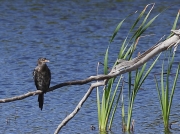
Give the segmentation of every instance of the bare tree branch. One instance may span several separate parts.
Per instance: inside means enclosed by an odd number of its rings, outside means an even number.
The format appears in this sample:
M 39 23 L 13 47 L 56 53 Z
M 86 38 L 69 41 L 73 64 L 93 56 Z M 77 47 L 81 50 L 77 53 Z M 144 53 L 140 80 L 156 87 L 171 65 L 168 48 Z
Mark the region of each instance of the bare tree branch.
M 87 92 L 76 107 L 73 112 L 66 117 L 58 126 L 54 133 L 54 134 L 58 134 L 62 127 L 66 125 L 67 122 L 75 116 L 82 106 L 83 104 L 87 99 L 94 88 L 100 86 L 106 85 L 108 79 L 115 77 L 126 72 L 128 72 L 132 71 L 136 69 L 145 63 L 153 57 L 159 53 L 166 50 L 170 47 L 174 46 L 177 47 L 177 43 L 179 43 L 180 39 L 180 34 L 179 32 L 178 36 L 176 32 L 175 35 L 168 39 L 163 42 L 161 42 L 154 46 L 149 49 L 145 52 L 139 56 L 138 57 L 126 62 L 126 61 L 121 63 L 115 66 L 117 68 L 113 68 L 111 72 L 107 75 L 103 75 L 99 78 L 103 78 L 104 80 L 103 82 L 99 82 L 93 83 L 92 84 Z M 97 78 L 94 76 L 92 76 L 92 78 Z M 121 64 L 121 66 L 119 65 Z M 123 65 L 123 69 L 122 67 Z M 129 64 L 126 64 L 127 63 Z M 122 69 L 124 70 L 121 70 Z
M 74 81 L 72 81 L 61 83 L 50 88 L 49 88 L 47 92 L 49 92 L 62 87 L 70 85 L 81 85 L 94 81 L 108 79 L 114 77 L 115 74 L 111 75 L 103 75 L 91 76 L 86 79 Z M 34 90 L 36 91 L 29 92 L 25 94 L 9 98 L 1 99 L 0 98 L 0 103 L 5 103 L 15 101 L 24 99 L 31 96 L 37 95 L 42 93 L 42 91 L 40 90 Z
M 161 42 L 154 46 L 149 49 L 143 53 L 139 56 L 129 61 L 125 61 L 115 66 L 112 70 L 108 75 L 103 75 L 91 76 L 86 79 L 76 81 L 72 81 L 61 83 L 50 88 L 47 92 L 52 91 L 58 88 L 60 88 L 64 86 L 73 85 L 80 85 L 88 83 L 93 81 L 102 80 L 106 80 L 106 83 L 108 79 L 112 78 L 124 73 L 132 71 L 136 69 L 142 65 L 156 55 L 161 52 L 173 46 L 177 47 L 177 42 L 178 44 L 180 39 L 179 35 L 180 36 L 179 32 L 180 30 L 173 30 L 171 31 L 175 33 L 175 35 L 168 39 L 163 42 Z M 37 95 L 42 93 L 42 91 L 38 90 L 31 92 L 21 95 L 10 98 L 0 99 L 0 103 L 13 102 L 11 101 L 21 100 L 31 96 Z
M 21 100 L 31 96 L 37 95 L 42 93 L 42 91 L 38 90 L 37 91 L 29 92 L 25 94 L 17 96 L 10 98 L 0 99 L 0 103 L 13 102 L 11 101 Z
M 80 85 L 88 83 L 94 81 L 101 80 L 105 80 L 100 82 L 92 83 L 91 85 L 87 92 L 76 107 L 73 112 L 66 117 L 59 125 L 55 132 L 55 134 L 57 134 L 66 123 L 75 116 L 89 96 L 94 88 L 99 86 L 103 86 L 107 84 L 108 79 L 112 78 L 124 73 L 132 71 L 136 69 L 145 63 L 153 57 L 158 54 L 168 49 L 169 48 L 175 46 L 173 47 L 177 48 L 177 46 L 180 41 L 180 30 L 173 30 L 171 31 L 175 34 L 170 38 L 168 39 L 163 42 L 161 42 L 154 46 L 149 49 L 143 53 L 139 56 L 129 61 L 124 61 L 114 67 L 108 75 L 103 75 L 91 76 L 86 79 L 76 81 L 72 81 L 61 83 L 50 88 L 49 89 L 47 92 L 52 91 L 58 88 L 60 88 L 64 86 L 73 85 Z M 42 91 L 38 90 L 35 91 L 26 93 L 26 94 L 21 95 L 10 98 L 0 99 L 0 103 L 10 102 L 18 100 L 24 99 L 31 96 L 37 95 L 42 93 Z
M 94 88 L 97 87 L 102 86 L 106 83 L 102 82 L 95 82 L 97 83 L 92 83 L 90 87 L 84 96 L 78 104 L 72 113 L 70 114 L 63 120 L 54 133 L 54 134 L 58 134 L 62 127 L 66 125 L 68 121 L 74 117 L 80 109 L 85 101 L 86 101 L 89 96 Z

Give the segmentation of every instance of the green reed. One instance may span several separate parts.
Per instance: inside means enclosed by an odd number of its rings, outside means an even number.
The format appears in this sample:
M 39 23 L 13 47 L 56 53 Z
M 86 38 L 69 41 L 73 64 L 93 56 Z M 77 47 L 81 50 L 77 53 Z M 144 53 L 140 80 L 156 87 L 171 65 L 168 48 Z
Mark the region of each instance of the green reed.
M 158 81 L 155 75 L 155 79 L 156 87 L 157 88 L 159 100 L 161 105 L 162 114 L 164 125 L 165 131 L 168 131 L 169 129 L 169 119 L 172 103 L 173 98 L 175 89 L 177 82 L 178 77 L 180 68 L 180 62 L 177 68 L 176 74 L 173 82 L 172 86 L 171 90 L 170 88 L 170 84 L 171 82 L 172 83 L 171 81 L 170 83 L 170 76 L 172 71 L 172 67 L 174 59 L 175 52 L 174 54 L 173 52 L 170 62 L 168 62 L 168 65 L 166 73 L 164 70 L 164 63 L 163 61 L 161 75 L 161 81 L 160 79 L 161 86 L 159 86 Z M 170 57 L 169 58 L 170 60 Z
M 158 81 L 155 75 L 156 90 L 157 88 L 157 90 L 160 103 L 161 107 L 163 120 L 164 124 L 165 131 L 169 131 L 169 119 L 172 103 L 174 93 L 177 82 L 178 77 L 180 68 L 180 62 L 177 68 L 176 74 L 173 83 L 172 88 L 170 89 L 170 81 L 169 78 L 171 74 L 172 68 L 172 67 L 174 60 L 175 53 L 172 49 L 168 52 L 170 53 L 168 57 L 168 61 L 166 61 L 168 65 L 167 67 L 167 71 L 165 73 L 164 68 L 164 61 L 163 61 L 161 74 L 161 78 L 160 83 L 161 83 L 161 87 L 159 86 Z M 173 25 L 172 29 L 175 30 L 176 28 L 177 23 L 179 18 L 180 12 L 178 12 Z M 173 34 L 172 32 L 167 38 L 171 37 Z M 171 94 L 170 91 L 171 90 Z
M 102 96 L 100 99 L 100 95 L 99 88 L 97 88 L 97 104 L 98 112 L 99 130 L 105 132 L 109 129 L 110 130 L 112 126 L 113 121 L 117 108 L 120 98 L 121 95 L 122 97 L 123 86 L 120 86 L 120 82 L 122 81 L 122 75 L 115 78 L 109 79 L 109 80 L 106 86 L 104 86 Z M 126 37 L 122 43 L 118 54 L 117 59 L 124 59 L 128 60 L 132 59 L 132 56 L 135 50 L 138 43 L 138 41 L 142 35 L 152 23 L 158 16 L 159 14 L 154 17 L 151 19 L 149 19 L 150 14 L 154 7 L 154 4 L 148 4 L 142 11 L 137 18 L 128 32 Z M 134 86 L 132 89 L 131 86 L 133 82 L 133 78 L 130 71 L 129 76 L 129 83 L 128 81 L 129 89 L 129 97 L 128 99 L 129 103 L 127 115 L 127 121 L 126 121 L 124 109 L 124 101 L 122 101 L 122 119 L 123 125 L 126 131 L 130 131 L 130 126 L 131 120 L 134 101 L 137 93 L 142 84 L 150 72 L 157 60 L 159 56 L 158 56 L 149 69 L 145 72 L 145 69 L 146 65 L 145 63 L 141 69 L 137 69 L 136 72 L 134 82 Z M 110 40 L 110 45 L 114 39 L 117 35 L 117 34 L 125 20 L 135 14 L 136 12 L 134 13 L 129 15 L 118 24 Z M 104 74 L 108 74 L 108 64 L 109 46 L 106 51 L 104 61 Z M 147 13 L 146 14 L 147 8 L 148 6 L 152 6 L 151 7 Z M 118 63 L 116 62 L 113 64 L 115 65 Z M 122 99 L 124 100 L 123 96 Z

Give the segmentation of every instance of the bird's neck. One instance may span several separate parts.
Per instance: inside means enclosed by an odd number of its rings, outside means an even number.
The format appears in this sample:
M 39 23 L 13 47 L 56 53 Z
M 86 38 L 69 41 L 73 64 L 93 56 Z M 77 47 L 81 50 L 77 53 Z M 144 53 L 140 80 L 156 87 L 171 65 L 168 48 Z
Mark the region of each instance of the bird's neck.
M 45 71 L 47 69 L 47 65 L 45 64 L 40 65 L 41 67 L 40 66 L 41 70 L 41 71 Z

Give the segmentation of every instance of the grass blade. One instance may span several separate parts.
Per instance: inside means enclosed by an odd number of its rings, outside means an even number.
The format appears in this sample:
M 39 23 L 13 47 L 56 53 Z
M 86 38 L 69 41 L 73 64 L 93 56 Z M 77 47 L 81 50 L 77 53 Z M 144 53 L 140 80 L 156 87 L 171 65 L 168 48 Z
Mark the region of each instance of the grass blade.
M 104 63 L 104 74 L 108 74 L 108 55 L 109 47 L 108 47 L 105 54 Z

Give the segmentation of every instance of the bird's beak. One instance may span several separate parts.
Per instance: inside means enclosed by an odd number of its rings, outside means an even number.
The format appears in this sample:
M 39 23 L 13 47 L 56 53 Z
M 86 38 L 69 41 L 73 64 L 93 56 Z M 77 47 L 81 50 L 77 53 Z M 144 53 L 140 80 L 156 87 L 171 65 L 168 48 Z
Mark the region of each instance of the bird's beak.
M 44 62 L 50 62 L 50 61 L 46 59 Z

